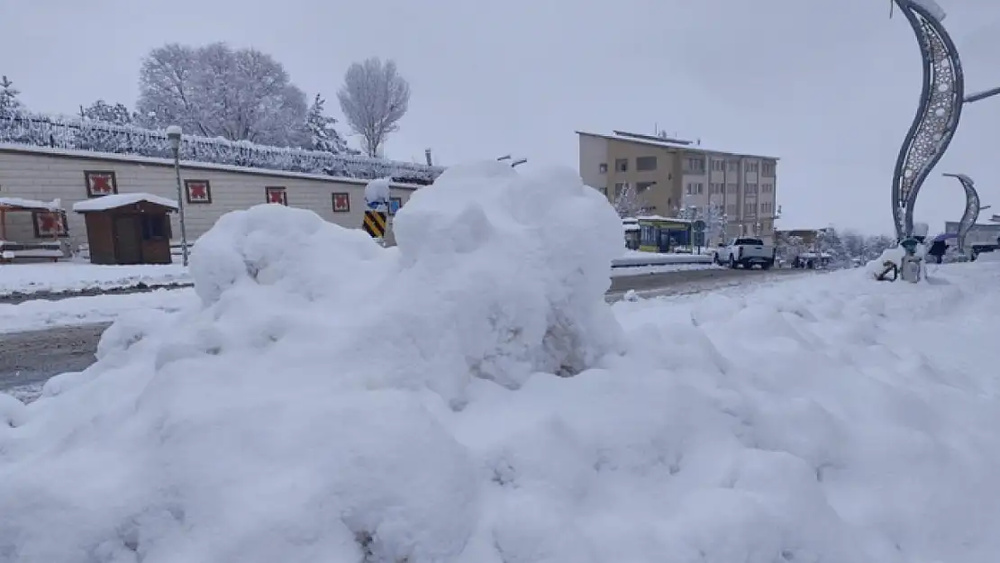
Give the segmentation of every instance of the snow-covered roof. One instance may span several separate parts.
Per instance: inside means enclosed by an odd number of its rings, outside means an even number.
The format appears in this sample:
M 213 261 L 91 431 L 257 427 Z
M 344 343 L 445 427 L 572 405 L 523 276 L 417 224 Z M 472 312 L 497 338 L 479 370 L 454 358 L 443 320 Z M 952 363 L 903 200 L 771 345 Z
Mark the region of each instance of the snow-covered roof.
M 681 223 L 691 223 L 692 221 L 683 219 L 667 217 L 656 215 L 645 215 L 637 217 L 639 221 L 661 221 Z
M 150 203 L 177 210 L 178 206 L 176 201 L 151 194 L 145 193 L 128 193 L 124 194 L 116 194 L 98 197 L 77 203 L 73 205 L 74 212 L 90 212 L 103 211 L 127 206 L 142 202 Z
M 0 197 L 0 207 L 12 209 L 48 211 L 62 211 L 61 201 L 57 199 L 50 202 L 12 197 Z
M 781 160 L 777 157 L 764 155 L 756 155 L 743 152 L 723 150 L 711 148 L 697 144 L 684 144 L 667 140 L 662 141 L 644 138 L 627 136 L 611 135 L 595 133 L 577 130 L 575 131 L 578 135 L 582 135 L 638 144 L 696 152 L 718 154 L 729 156 Z

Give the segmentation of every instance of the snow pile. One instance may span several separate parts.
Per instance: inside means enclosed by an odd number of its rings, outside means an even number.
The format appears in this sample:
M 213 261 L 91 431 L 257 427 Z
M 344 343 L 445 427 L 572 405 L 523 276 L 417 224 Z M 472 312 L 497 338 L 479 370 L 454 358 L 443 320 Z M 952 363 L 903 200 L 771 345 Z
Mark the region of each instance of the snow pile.
M 359 230 L 344 230 L 307 211 L 268 204 L 224 216 L 193 250 L 191 269 L 201 306 L 173 314 L 138 314 L 121 317 L 101 339 L 97 364 L 84 372 L 59 376 L 46 384 L 42 398 L 20 413 L 4 404 L 1 411 L 15 422 L 0 430 L 0 560 L 35 562 L 174 560 L 201 561 L 359 561 L 448 561 L 459 556 L 480 527 L 486 508 L 485 469 L 446 425 L 451 410 L 463 408 L 476 385 L 516 387 L 538 371 L 575 375 L 620 346 L 620 329 L 604 299 L 612 259 L 620 254 L 619 220 L 607 202 L 569 171 L 528 178 L 499 163 L 449 169 L 433 187 L 417 193 L 394 220 L 399 248 L 384 250 Z
M 993 562 L 1000 547 L 997 473 L 1000 468 L 1000 385 L 992 374 L 1000 363 L 994 324 L 1000 312 L 999 264 L 957 264 L 941 269 L 934 284 L 874 284 L 853 271 L 804 276 L 747 294 L 721 293 L 663 301 L 622 301 L 610 312 L 602 302 L 611 259 L 620 254 L 617 218 L 606 201 L 566 172 L 532 178 L 495 164 L 451 169 L 432 188 L 418 192 L 396 218 L 400 247 L 384 250 L 360 232 L 339 229 L 304 211 L 269 205 L 227 215 L 198 242 L 191 267 L 201 305 L 179 313 L 136 314 L 121 318 L 102 338 L 96 367 L 49 381 L 40 400 L 25 407 L 0 398 L 0 560 L 26 563 L 176 561 L 335 561 L 399 563 L 809 562 L 858 563 Z

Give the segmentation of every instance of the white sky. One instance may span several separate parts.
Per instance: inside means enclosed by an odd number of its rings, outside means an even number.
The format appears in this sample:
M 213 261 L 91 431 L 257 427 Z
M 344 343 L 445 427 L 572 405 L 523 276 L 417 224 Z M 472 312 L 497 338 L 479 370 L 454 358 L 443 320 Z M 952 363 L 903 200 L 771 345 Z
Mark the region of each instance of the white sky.
M 900 14 L 888 20 L 889 0 L 828 0 L 826 11 L 818 0 L 510 0 L 498 3 L 479 0 L 382 0 L 374 2 L 171 0 L 163 2 L 127 0 L 0 0 L 0 71 L 14 80 L 30 110 L 66 114 L 99 98 L 134 105 L 140 59 L 149 49 L 170 41 L 199 44 L 220 40 L 267 51 L 286 66 L 294 82 L 311 95 L 321 91 L 333 116 L 340 118 L 335 95 L 348 64 L 372 55 L 395 58 L 412 87 L 411 110 L 386 148 L 390 158 L 421 161 L 428 145 L 442 164 L 512 153 L 538 162 L 577 166 L 576 129 L 610 132 L 613 128 L 652 133 L 655 124 L 672 133 L 725 149 L 781 156 L 777 193 L 785 214 L 780 227 L 834 225 L 890 234 L 890 182 L 897 151 L 916 109 L 921 65 L 912 32 Z M 940 172 L 965 172 L 975 179 L 985 204 L 1000 203 L 1000 97 L 968 106 L 951 150 L 925 185 L 918 204 L 917 219 L 932 222 L 932 230 L 961 215 L 965 198 L 957 181 L 940 177 Z M 949 14 L 945 22 L 962 52 L 969 92 L 1000 85 L 1000 3 L 996 0 L 938 0 Z

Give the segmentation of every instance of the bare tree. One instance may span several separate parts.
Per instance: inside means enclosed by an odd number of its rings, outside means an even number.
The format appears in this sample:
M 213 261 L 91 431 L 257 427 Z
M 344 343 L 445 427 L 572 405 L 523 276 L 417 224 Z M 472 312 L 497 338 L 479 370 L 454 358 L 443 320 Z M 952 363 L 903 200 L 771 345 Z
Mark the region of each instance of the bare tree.
M 631 184 L 626 183 L 622 189 L 616 193 L 613 205 L 621 218 L 632 217 L 636 217 L 643 212 L 644 207 L 637 193 Z
M 337 93 L 341 109 L 351 129 L 362 137 L 364 152 L 371 157 L 378 156 L 388 135 L 398 129 L 398 121 L 407 113 L 410 94 L 409 83 L 399 75 L 394 61 L 389 60 L 384 63 L 378 58 L 370 58 L 360 63 L 353 63 L 346 73 L 343 87 Z
M 186 131 L 209 137 L 221 137 L 232 140 L 247 140 L 263 144 L 283 146 L 306 146 L 311 139 L 305 128 L 307 105 L 305 93 L 292 84 L 283 66 L 268 55 L 253 49 L 232 49 L 221 42 L 197 48 L 176 44 L 169 44 L 151 51 L 143 60 L 140 76 L 140 94 L 137 106 L 139 117 L 143 125 L 160 128 L 176 123 Z

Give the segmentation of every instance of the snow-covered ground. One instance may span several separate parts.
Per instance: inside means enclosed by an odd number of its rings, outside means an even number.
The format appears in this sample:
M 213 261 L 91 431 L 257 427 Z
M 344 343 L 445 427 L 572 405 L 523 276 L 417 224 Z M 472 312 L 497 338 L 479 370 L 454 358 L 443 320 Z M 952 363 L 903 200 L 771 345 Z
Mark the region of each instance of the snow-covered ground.
M 17 264 L 0 265 L 0 297 L 15 294 L 56 293 L 127 288 L 144 284 L 148 286 L 190 283 L 191 279 L 185 268 L 181 264 L 161 265 L 114 266 L 96 265 L 73 261 L 55 263 Z
M 35 299 L 16 304 L 0 303 L 0 334 L 36 330 L 66 326 L 112 322 L 123 314 L 134 313 L 140 314 L 145 311 L 175 311 L 198 302 L 193 288 L 171 290 L 163 289 L 149 292 L 118 295 L 97 295 L 65 298 L 56 301 L 41 299 Z
M 997 473 L 1000 469 L 1000 409 L 995 319 L 1000 318 L 999 263 L 951 264 L 920 284 L 874 282 L 862 268 L 796 279 L 755 290 L 605 305 L 609 261 L 619 253 L 620 221 L 607 202 L 570 171 L 534 178 L 491 163 L 448 169 L 433 187 L 418 190 L 396 218 L 398 249 L 382 250 L 362 233 L 340 229 L 303 210 L 269 205 L 227 215 L 200 240 L 191 264 L 199 300 L 176 313 L 137 313 L 124 316 L 104 334 L 95 367 L 51 380 L 31 406 L 0 394 L 0 465 L 0 557 L 25 563 L 169 561 L 569 562 L 788 563 L 992 563 L 1000 547 Z

